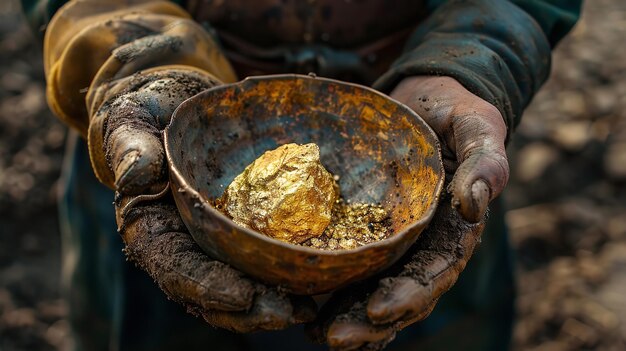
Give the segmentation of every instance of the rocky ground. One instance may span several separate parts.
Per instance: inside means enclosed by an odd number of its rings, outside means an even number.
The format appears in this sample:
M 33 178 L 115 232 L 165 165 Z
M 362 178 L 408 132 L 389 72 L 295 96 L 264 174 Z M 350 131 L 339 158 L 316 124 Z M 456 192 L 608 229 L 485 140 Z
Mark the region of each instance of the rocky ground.
M 622 0 L 595 0 L 587 2 L 582 21 L 556 51 L 552 77 L 528 110 L 510 148 L 513 175 L 506 197 L 510 210 L 507 215 L 513 244 L 517 250 L 519 295 L 518 304 L 519 315 L 514 338 L 515 350 L 565 351 L 570 350 L 626 350 L 626 45 L 626 3 Z M 39 45 L 24 26 L 15 0 L 0 1 L 0 351 L 66 349 L 67 329 L 66 310 L 59 296 L 60 248 L 55 198 L 66 129 L 48 113 L 45 100 Z

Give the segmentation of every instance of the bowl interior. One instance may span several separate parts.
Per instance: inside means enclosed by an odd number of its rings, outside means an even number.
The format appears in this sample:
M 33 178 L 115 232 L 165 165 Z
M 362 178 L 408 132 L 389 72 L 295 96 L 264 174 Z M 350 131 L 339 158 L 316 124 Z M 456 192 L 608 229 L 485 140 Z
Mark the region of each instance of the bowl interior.
M 326 79 L 290 75 L 245 80 L 239 83 L 215 88 L 201 94 L 183 104 L 176 113 L 178 119 L 185 119 L 171 124 L 167 133 L 170 144 L 178 144 L 175 148 L 168 147 L 169 161 L 183 179 L 207 201 L 221 196 L 232 180 L 260 155 L 285 143 L 315 143 L 319 146 L 323 165 L 334 175 L 338 175 L 341 195 L 347 201 L 380 204 L 389 212 L 394 233 L 398 233 L 413 222 L 418 221 L 433 207 L 441 187 L 443 175 L 437 139 L 424 121 L 406 107 L 371 89 Z

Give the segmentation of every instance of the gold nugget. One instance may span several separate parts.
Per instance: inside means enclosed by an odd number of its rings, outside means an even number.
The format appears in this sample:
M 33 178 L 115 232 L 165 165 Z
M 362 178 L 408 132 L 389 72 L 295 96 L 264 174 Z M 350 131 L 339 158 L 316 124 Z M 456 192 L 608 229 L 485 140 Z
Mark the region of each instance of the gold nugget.
M 283 145 L 274 150 L 266 152 L 245 169 L 227 188 L 220 202 L 229 216 L 240 225 L 251 228 L 271 237 L 291 243 L 299 243 L 321 235 L 331 221 L 333 205 L 338 196 L 332 175 L 321 165 L 319 147 L 315 144 L 298 145 L 293 143 Z

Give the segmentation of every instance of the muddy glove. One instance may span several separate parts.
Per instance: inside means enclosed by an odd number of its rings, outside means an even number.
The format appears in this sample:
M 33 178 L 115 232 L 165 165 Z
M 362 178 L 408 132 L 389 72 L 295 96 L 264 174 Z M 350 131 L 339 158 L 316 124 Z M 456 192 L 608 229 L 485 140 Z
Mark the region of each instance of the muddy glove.
M 454 79 L 447 77 L 411 77 L 402 81 L 390 95 L 413 109 L 435 130 L 443 144 L 444 165 L 447 175 L 447 193 L 443 195 L 432 222 L 403 258 L 390 269 L 364 283 L 349 287 L 335 294 L 323 308 L 316 323 L 309 328 L 316 341 L 326 341 L 333 349 L 342 350 L 364 349 L 377 350 L 382 348 L 394 338 L 397 331 L 428 316 L 443 293 L 453 286 L 470 258 L 484 226 L 483 220 L 489 201 L 499 195 L 508 179 L 508 165 L 505 153 L 506 126 L 498 109 L 468 91 Z
M 211 37 L 178 6 L 165 1 L 122 0 L 102 1 L 77 0 L 69 3 L 59 10 L 48 27 L 44 43 L 48 103 L 59 117 L 87 138 L 92 165 L 99 180 L 116 191 L 116 218 L 127 256 L 149 274 L 170 298 L 184 305 L 189 312 L 200 315 L 212 325 L 240 332 L 248 332 L 264 329 L 281 329 L 312 318 L 315 310 L 313 300 L 292 297 L 254 281 L 227 265 L 212 259 L 203 253 L 195 243 L 182 222 L 169 193 L 161 132 L 168 123 L 174 110 L 182 101 L 214 85 L 237 80 L 234 72 Z
M 315 316 L 316 308 L 315 304 L 310 298 L 289 296 L 245 277 L 238 271 L 227 265 L 211 259 L 202 252 L 188 233 L 173 204 L 167 201 L 137 206 L 129 212 L 123 228 L 125 239 L 127 256 L 150 274 L 171 299 L 184 305 L 190 313 L 201 316 L 211 325 L 237 332 L 246 333 L 261 330 L 271 330 L 284 329 L 294 324 L 310 321 Z
M 125 250 L 128 257 L 146 271 L 158 284 L 168 297 L 185 306 L 188 312 L 202 317 L 211 325 L 242 333 L 264 330 L 284 329 L 294 324 L 310 321 L 315 317 L 316 305 L 310 297 L 300 297 L 290 296 L 274 288 L 269 288 L 264 285 L 246 277 L 241 273 L 228 265 L 210 258 L 199 248 L 188 232 L 172 200 L 168 195 L 158 200 L 147 201 L 128 207 L 129 202 L 136 198 L 127 198 L 121 197 L 116 200 L 116 211 L 118 218 L 118 223 L 122 223 L 121 232 L 126 245 Z
M 151 73 L 140 73 L 101 87 L 106 91 L 104 101 L 92 120 L 89 139 L 101 141 L 103 145 L 91 143 L 89 148 L 101 151 L 102 159 L 97 152 L 92 152 L 92 159 L 98 164 L 93 167 L 111 172 L 117 192 L 116 213 L 127 256 L 147 272 L 170 298 L 184 305 L 190 313 L 201 316 L 212 325 L 239 332 L 282 329 L 314 318 L 316 307 L 312 299 L 291 297 L 275 288 L 269 288 L 248 278 L 231 267 L 208 257 L 196 244 L 184 225 L 169 193 L 160 131 L 166 126 L 173 111 L 182 101 L 219 82 L 192 71 L 170 69 Z M 93 137 L 95 131 L 101 132 L 102 138 Z M 99 128 L 93 126 L 99 122 Z

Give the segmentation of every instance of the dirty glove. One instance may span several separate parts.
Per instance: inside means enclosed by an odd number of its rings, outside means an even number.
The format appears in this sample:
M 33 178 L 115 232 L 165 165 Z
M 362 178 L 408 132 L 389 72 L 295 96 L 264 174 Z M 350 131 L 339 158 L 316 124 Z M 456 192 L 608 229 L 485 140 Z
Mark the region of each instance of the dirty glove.
M 222 83 L 236 81 L 236 76 L 210 35 L 197 24 L 179 7 L 167 1 L 123 0 L 102 1 L 78 0 L 69 3 L 59 10 L 47 29 L 44 46 L 48 101 L 55 114 L 87 138 L 92 165 L 99 180 L 116 191 L 116 218 L 127 256 L 148 273 L 170 298 L 184 305 L 189 312 L 200 315 L 212 325 L 240 332 L 248 332 L 264 329 L 281 329 L 313 318 L 315 307 L 310 299 L 290 297 L 274 288 L 269 288 L 246 277 L 234 269 L 205 255 L 195 243 L 182 222 L 169 193 L 161 134 L 176 107 L 183 101 L 203 90 Z
M 468 91 L 454 79 L 447 77 L 411 77 L 405 79 L 392 91 L 391 96 L 417 112 L 434 130 L 442 141 L 448 193 L 444 194 L 431 223 L 403 258 L 390 269 L 364 283 L 349 287 L 335 294 L 323 308 L 317 321 L 310 328 L 311 333 L 317 341 L 326 341 L 333 349 L 342 350 L 364 349 L 369 350 L 381 349 L 394 338 L 397 331 L 428 316 L 443 293 L 453 286 L 470 258 L 484 226 L 484 217 L 489 201 L 499 195 L 508 180 L 508 165 L 505 153 L 506 126 L 498 109 Z
M 296 298 L 252 280 L 226 264 L 211 259 L 198 247 L 185 227 L 169 194 L 160 130 L 167 124 L 174 109 L 183 101 L 218 82 L 194 72 L 170 69 L 153 73 L 138 73 L 109 87 L 104 95 L 109 97 L 92 119 L 90 138 L 95 130 L 101 131 L 102 139 L 102 144 L 89 144 L 93 150 L 102 150 L 101 164 L 110 167 L 117 190 L 116 213 L 127 256 L 147 272 L 170 298 L 184 305 L 190 313 L 201 316 L 210 324 L 238 332 L 281 329 L 314 319 L 316 307 L 311 298 Z M 97 162 L 101 157 L 94 151 L 91 158 Z M 99 123 L 102 127 L 94 128 L 93 123 Z
M 290 296 L 283 292 L 266 286 L 246 277 L 241 273 L 228 265 L 210 258 L 197 245 L 188 232 L 171 198 L 168 195 L 159 200 L 148 201 L 126 207 L 134 198 L 121 197 L 116 200 L 116 210 L 118 222 L 122 224 L 120 230 L 125 242 L 125 251 L 128 257 L 146 271 L 158 284 L 168 297 L 185 306 L 188 312 L 202 317 L 211 325 L 237 332 L 245 333 L 261 330 L 271 330 L 284 329 L 294 324 L 310 321 L 316 316 L 316 303 L 309 297 Z

